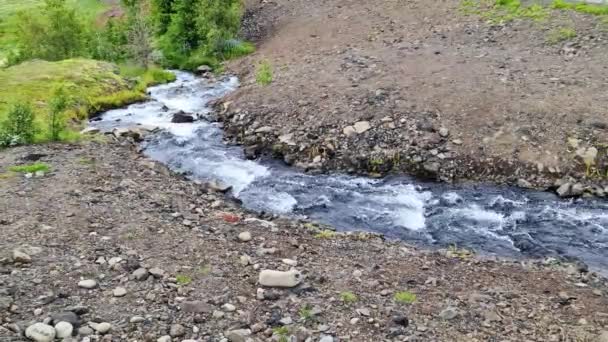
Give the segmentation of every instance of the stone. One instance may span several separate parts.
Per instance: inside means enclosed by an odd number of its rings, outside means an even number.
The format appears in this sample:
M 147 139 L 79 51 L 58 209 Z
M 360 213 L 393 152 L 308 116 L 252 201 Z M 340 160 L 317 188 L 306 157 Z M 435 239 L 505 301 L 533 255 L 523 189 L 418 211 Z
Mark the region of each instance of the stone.
M 149 274 L 148 270 L 145 268 L 140 268 L 136 270 L 132 273 L 132 274 L 135 279 L 141 281 L 147 279 Z
M 445 138 L 449 136 L 449 130 L 447 128 L 443 127 L 441 127 L 439 131 L 439 134 L 440 136 Z
M 65 338 L 71 336 L 73 332 L 74 329 L 71 323 L 65 322 L 61 321 L 63 322 L 60 322 L 55 325 L 56 337 L 59 338 Z
M 212 72 L 213 69 L 210 66 L 206 65 L 202 65 L 198 67 L 197 66 L 196 73 L 198 75 L 204 75 L 208 73 Z
M 28 338 L 37 342 L 49 342 L 53 341 L 56 336 L 56 330 L 51 326 L 46 324 L 40 323 L 36 323 L 31 325 L 26 329 L 25 334 Z
M 361 308 L 356 310 L 356 312 L 362 316 L 369 317 L 370 315 L 370 310 L 366 308 Z
M 141 316 L 133 316 L 132 318 L 131 316 L 130 323 L 135 323 L 133 324 L 144 322 L 145 320 L 145 318 Z
M 334 338 L 332 336 L 328 335 L 323 335 L 319 340 L 319 342 L 334 342 Z
M 94 330 L 91 328 L 87 326 L 83 326 L 78 329 L 78 335 L 83 336 L 88 336 L 94 334 Z
M 222 193 L 226 193 L 231 190 L 232 190 L 232 186 L 217 180 L 213 180 L 207 183 L 206 184 L 207 188 L 213 191 Z
M 290 259 L 284 259 L 280 260 L 285 264 L 293 267 L 297 266 L 297 264 L 298 264 L 296 260 Z
M 451 320 L 455 318 L 459 315 L 459 313 L 457 309 L 452 307 L 448 307 L 440 312 L 439 317 L 445 320 Z
M 12 253 L 12 257 L 14 262 L 25 263 L 31 263 L 32 260 L 30 256 L 27 254 L 18 249 L 14 249 Z
M 360 278 L 362 275 L 362 271 L 358 270 L 356 270 L 353 272 L 353 276 L 356 278 Z
M 354 129 L 357 134 L 361 134 L 369 130 L 371 127 L 370 123 L 367 121 L 361 121 L 357 122 L 353 125 Z
M 350 137 L 356 135 L 357 133 L 354 127 L 352 126 L 346 126 L 343 130 L 343 134 L 348 137 Z
M 392 318 L 392 321 L 396 324 L 401 326 L 406 327 L 409 325 L 409 320 L 406 316 L 402 315 L 397 315 Z
M 75 313 L 71 311 L 64 311 L 66 312 L 61 312 L 54 314 L 51 315 L 51 317 L 52 321 L 56 324 L 60 322 L 67 322 L 71 324 L 71 325 L 75 327 L 79 327 L 81 323 L 80 317 Z
M 186 333 L 186 329 L 183 325 L 179 324 L 172 324 L 170 328 L 170 333 L 169 333 L 171 337 L 180 337 L 185 335 Z
M 268 133 L 270 133 L 274 131 L 274 128 L 273 128 L 269 126 L 264 126 L 255 130 L 255 133 L 263 134 Z
M 427 162 L 423 164 L 423 166 L 424 170 L 430 173 L 435 174 L 439 171 L 440 167 L 440 164 L 437 162 Z
M 194 117 L 181 111 L 179 112 L 174 114 L 171 121 L 173 123 L 190 123 L 194 122 Z
M 165 273 L 162 269 L 156 267 L 151 269 L 150 268 L 149 273 L 152 275 L 156 278 L 161 278 L 163 277 Z
M 182 311 L 189 313 L 209 313 L 213 312 L 213 307 L 210 305 L 202 301 L 185 301 L 181 303 L 181 307 Z
M 608 342 L 608 331 L 602 331 L 598 336 L 595 342 Z
M 117 287 L 117 288 L 113 290 L 113 296 L 116 297 L 122 297 L 126 295 L 127 294 L 127 290 L 123 287 Z
M 233 330 L 229 331 L 224 334 L 227 339 L 231 342 L 246 342 L 248 338 L 251 334 L 251 330 L 247 329 L 236 329 L 238 330 Z
M 238 235 L 238 239 L 242 242 L 246 242 L 251 241 L 252 237 L 251 233 L 247 231 L 243 232 Z
M 156 342 L 171 342 L 172 340 L 171 336 L 165 335 L 166 336 L 162 336 L 156 340 L 158 341 Z
M 109 323 L 105 322 L 99 323 L 89 322 L 89 326 L 96 331 L 101 334 L 105 334 L 111 330 L 112 329 L 112 325 Z
M 7 311 L 12 306 L 13 302 L 13 298 L 9 296 L 0 296 L 0 311 Z
M 216 319 L 220 319 L 224 317 L 225 315 L 226 314 L 222 311 L 217 310 L 213 311 L 212 316 L 212 317 Z
M 289 288 L 294 287 L 300 284 L 302 280 L 302 276 L 300 272 L 296 270 L 291 270 L 286 272 L 271 270 L 262 270 L 259 275 L 259 283 L 264 286 L 271 287 L 282 287 Z
M 79 282 L 78 285 L 79 287 L 87 289 L 91 289 L 96 288 L 98 284 L 97 283 L 94 279 L 87 279 Z
M 227 312 L 232 312 L 236 311 L 236 307 L 233 305 L 229 303 L 225 303 L 227 304 L 222 305 L 222 310 L 223 310 Z

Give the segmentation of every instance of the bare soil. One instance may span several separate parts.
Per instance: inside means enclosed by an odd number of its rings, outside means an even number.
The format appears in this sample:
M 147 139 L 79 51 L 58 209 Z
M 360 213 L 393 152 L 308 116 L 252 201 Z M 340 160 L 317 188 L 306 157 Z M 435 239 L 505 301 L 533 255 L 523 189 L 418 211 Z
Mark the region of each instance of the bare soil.
M 366 234 L 318 234 L 320 228 L 304 222 L 258 216 L 244 211 L 229 199 L 171 172 L 137 153 L 136 146 L 126 142 L 109 141 L 105 143 L 90 142 L 77 145 L 49 145 L 13 148 L 0 153 L 0 252 L 0 341 L 25 341 L 24 330 L 34 322 L 58 323 L 57 313 L 76 312 L 73 341 L 223 341 L 226 336 L 232 341 L 282 341 L 281 336 L 295 336 L 291 341 L 374 341 L 606 341 L 608 322 L 608 291 L 605 280 L 581 266 L 548 262 L 521 262 L 482 259 L 460 251 L 421 251 L 407 245 Z M 264 288 L 263 299 L 258 299 L 260 269 L 287 270 L 293 267 L 302 272 L 305 279 L 297 288 Z M 34 177 L 5 173 L 9 166 L 27 164 L 35 160 L 48 164 L 52 171 Z M 395 293 L 408 290 L 418 297 L 411 305 L 394 300 Z M 91 323 L 110 322 L 111 331 L 100 334 L 87 328 Z M 93 279 L 98 284 L 93 290 L 79 287 L 80 280 Z M 145 267 L 150 273 L 138 280 L 133 272 Z M 250 232 L 251 241 L 239 241 L 239 233 Z M 30 261 L 15 256 L 15 250 L 28 254 Z M 127 292 L 119 298 L 113 293 L 120 286 Z M 245 329 L 241 334 L 252 333 L 240 340 L 234 329 Z M 353 301 L 344 301 L 346 291 L 355 295 Z
M 402 172 L 448 181 L 476 180 L 515 183 L 531 187 L 550 188 L 568 182 L 582 182 L 590 193 L 603 196 L 608 165 L 606 155 L 608 120 L 605 111 L 608 49 L 606 24 L 596 17 L 568 11 L 552 10 L 548 19 L 539 22 L 523 18 L 501 24 L 490 24 L 476 15 L 464 15 L 459 0 L 437 2 L 390 0 L 375 2 L 362 0 L 295 0 L 291 1 L 249 1 L 244 34 L 258 43 L 258 52 L 231 64 L 229 69 L 241 76 L 244 86 L 226 100 L 231 104 L 221 117 L 236 140 L 249 146 L 253 156 L 270 152 L 304 168 L 378 174 Z M 274 81 L 265 87 L 255 82 L 256 67 L 264 59 L 274 67 Z M 599 150 L 590 174 L 575 150 L 591 147 Z M 369 121 L 371 128 L 362 134 L 344 135 L 344 128 L 360 121 Z M 562 28 L 574 28 L 577 37 L 556 42 L 551 39 Z M 569 138 L 580 139 L 578 148 L 567 142 Z M 261 127 L 272 127 L 262 133 L 254 131 Z

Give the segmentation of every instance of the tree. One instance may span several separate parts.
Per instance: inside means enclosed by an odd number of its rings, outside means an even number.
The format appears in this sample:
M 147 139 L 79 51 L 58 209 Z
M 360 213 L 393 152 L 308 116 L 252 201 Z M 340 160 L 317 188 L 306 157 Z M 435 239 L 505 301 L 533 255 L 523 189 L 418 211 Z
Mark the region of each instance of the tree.
M 61 132 L 65 131 L 66 125 L 65 111 L 69 105 L 69 100 L 64 88 L 60 87 L 55 90 L 52 98 L 49 103 L 49 122 L 48 120 L 49 127 L 48 136 L 49 140 L 54 141 L 59 141 Z
M 128 42 L 127 47 L 130 57 L 134 59 L 138 63 L 146 67 L 149 65 L 153 51 L 151 44 L 151 32 L 149 23 L 142 9 L 138 6 L 129 16 L 128 23 L 127 40 Z

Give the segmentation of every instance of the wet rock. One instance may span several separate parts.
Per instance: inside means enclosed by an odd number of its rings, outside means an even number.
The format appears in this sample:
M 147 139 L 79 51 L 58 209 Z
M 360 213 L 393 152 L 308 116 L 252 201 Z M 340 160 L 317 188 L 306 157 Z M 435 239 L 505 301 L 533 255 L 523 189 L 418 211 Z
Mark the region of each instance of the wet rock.
M 259 283 L 264 286 L 271 287 L 286 287 L 288 288 L 298 286 L 302 280 L 302 276 L 300 272 L 296 270 L 291 270 L 286 272 L 271 270 L 262 270 L 259 275 Z
M 251 334 L 251 330 L 247 329 L 239 329 L 235 330 L 232 330 L 225 333 L 225 337 L 231 342 L 246 342 L 248 338 Z
M 67 322 L 71 324 L 72 326 L 76 327 L 80 326 L 81 322 L 81 320 L 79 316 L 74 312 L 70 311 L 64 311 L 66 312 L 61 312 L 54 314 L 51 315 L 51 317 L 52 321 L 56 324 L 60 322 Z
M 173 123 L 190 123 L 194 122 L 194 117 L 191 115 L 187 114 L 182 111 L 181 111 L 174 114 L 171 121 Z
M 212 72 L 213 70 L 210 66 L 206 65 L 202 65 L 196 68 L 196 74 L 199 75 L 205 75 Z
M 59 338 L 65 338 L 71 336 L 74 329 L 72 325 L 73 324 L 71 324 L 67 322 L 60 322 L 55 325 L 56 337 Z
M 87 289 L 91 289 L 96 288 L 98 284 L 97 283 L 94 279 L 87 279 L 79 282 L 78 285 L 79 287 Z
M 583 194 L 584 190 L 582 184 L 578 183 L 573 185 L 573 184 L 567 182 L 567 183 L 562 184 L 556 191 L 559 196 L 563 198 L 579 196 Z
M 26 329 L 25 334 L 28 338 L 37 342 L 49 342 L 53 341 L 56 336 L 56 331 L 53 327 L 46 324 L 40 323 L 36 323 L 31 325 Z
M 427 162 L 423 164 L 423 166 L 424 170 L 432 174 L 434 174 L 438 173 L 440 168 L 440 164 L 437 162 Z
M 211 190 L 216 192 L 225 193 L 226 193 L 232 189 L 232 186 L 221 182 L 216 180 L 213 180 L 213 181 L 206 183 L 206 187 Z

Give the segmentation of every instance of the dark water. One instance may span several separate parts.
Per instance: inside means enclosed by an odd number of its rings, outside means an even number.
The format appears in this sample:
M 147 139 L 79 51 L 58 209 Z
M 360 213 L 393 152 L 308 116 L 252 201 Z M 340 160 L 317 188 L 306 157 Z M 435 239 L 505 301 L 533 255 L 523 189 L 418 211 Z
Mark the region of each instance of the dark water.
M 303 217 L 331 225 L 340 230 L 364 230 L 382 233 L 389 237 L 428 246 L 450 246 L 467 247 L 486 254 L 511 257 L 535 257 L 556 256 L 581 260 L 602 273 L 608 274 L 608 202 L 591 200 L 562 200 L 549 193 L 529 191 L 513 188 L 482 185 L 472 186 L 458 186 L 422 183 L 403 177 L 379 180 L 343 175 L 307 175 L 271 161 L 267 162 L 247 161 L 240 148 L 223 144 L 221 126 L 203 119 L 190 124 L 171 124 L 172 114 L 179 110 L 205 117 L 209 110 L 206 106 L 208 102 L 233 90 L 238 86 L 237 78 L 227 78 L 214 83 L 195 78 L 190 74 L 178 72 L 178 80 L 171 84 L 150 88 L 152 101 L 108 112 L 91 125 L 104 129 L 138 124 L 163 128 L 144 143 L 145 153 L 150 157 L 168 165 L 175 170 L 189 174 L 194 179 L 219 181 L 233 187 L 233 195 L 241 200 L 245 207 L 262 212 Z

